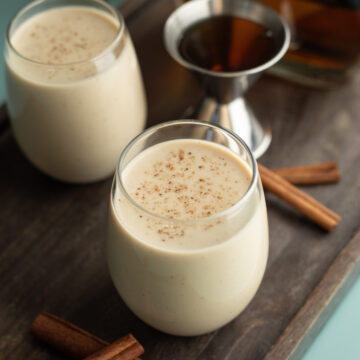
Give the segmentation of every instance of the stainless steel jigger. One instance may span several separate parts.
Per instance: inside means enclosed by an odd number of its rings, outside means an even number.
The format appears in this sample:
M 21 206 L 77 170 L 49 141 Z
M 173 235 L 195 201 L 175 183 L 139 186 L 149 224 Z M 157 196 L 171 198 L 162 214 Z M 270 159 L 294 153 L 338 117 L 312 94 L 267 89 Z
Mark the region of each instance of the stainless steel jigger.
M 264 70 L 275 64 L 284 54 L 289 46 L 290 34 L 288 27 L 275 11 L 260 3 L 247 0 L 193 0 L 177 8 L 166 21 L 164 32 L 164 40 L 167 51 L 175 60 L 195 74 L 206 92 L 207 96 L 193 116 L 197 119 L 220 125 L 233 131 L 245 141 L 252 151 L 256 158 L 260 157 L 267 149 L 271 141 L 271 132 L 269 127 L 262 127 L 245 100 L 242 96 Z M 278 51 L 271 59 L 259 66 L 244 71 L 232 72 L 217 72 L 204 69 L 189 62 L 180 55 L 178 46 L 186 29 L 193 24 L 210 17 L 218 15 L 231 15 L 241 17 L 257 23 L 272 32 Z

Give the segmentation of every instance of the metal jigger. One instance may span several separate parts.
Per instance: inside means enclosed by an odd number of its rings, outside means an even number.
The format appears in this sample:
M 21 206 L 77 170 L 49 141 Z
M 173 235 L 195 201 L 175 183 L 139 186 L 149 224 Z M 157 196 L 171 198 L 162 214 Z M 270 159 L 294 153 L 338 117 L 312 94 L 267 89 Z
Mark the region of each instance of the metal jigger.
M 164 31 L 164 41 L 168 52 L 175 60 L 195 74 L 206 92 L 207 96 L 193 116 L 197 119 L 220 125 L 233 131 L 245 141 L 252 151 L 256 158 L 260 157 L 267 149 L 271 141 L 271 133 L 270 128 L 262 128 L 243 96 L 246 90 L 250 87 L 263 71 L 276 63 L 284 54 L 289 46 L 290 34 L 288 27 L 275 11 L 260 3 L 247 0 L 193 0 L 181 6 L 174 11 L 167 20 Z M 186 29 L 195 23 L 210 17 L 219 15 L 231 15 L 247 19 L 265 27 L 272 32 L 278 51 L 271 59 L 259 66 L 244 71 L 232 72 L 217 72 L 205 69 L 188 62 L 180 55 L 178 46 Z

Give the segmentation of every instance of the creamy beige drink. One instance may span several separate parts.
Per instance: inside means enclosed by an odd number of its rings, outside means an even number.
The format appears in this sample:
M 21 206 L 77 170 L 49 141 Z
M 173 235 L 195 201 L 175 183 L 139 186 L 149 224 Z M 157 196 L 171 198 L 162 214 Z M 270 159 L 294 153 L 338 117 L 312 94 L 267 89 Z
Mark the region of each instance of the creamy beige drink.
M 121 174 L 122 182 L 119 187 L 119 178 L 115 180 L 110 209 L 107 248 L 108 260 L 111 276 L 123 300 L 141 319 L 159 330 L 176 335 L 199 335 L 216 329 L 235 318 L 248 304 L 258 288 L 264 273 L 268 254 L 268 233 L 266 209 L 261 185 L 256 185 L 250 166 L 225 147 L 208 141 L 191 139 L 181 139 L 162 142 L 150 147 L 133 158 L 124 168 Z
M 22 21 L 23 14 L 19 14 L 10 27 L 6 59 L 7 75 L 8 106 L 15 136 L 22 150 L 37 167 L 46 173 L 58 179 L 73 182 L 87 182 L 100 180 L 112 174 L 124 145 L 133 137 L 142 130 L 145 124 L 146 106 L 141 76 L 133 46 L 122 19 L 117 16 L 108 5 L 98 1 L 87 1 L 88 6 L 66 6 L 47 9 Z M 97 8 L 89 5 L 96 2 Z

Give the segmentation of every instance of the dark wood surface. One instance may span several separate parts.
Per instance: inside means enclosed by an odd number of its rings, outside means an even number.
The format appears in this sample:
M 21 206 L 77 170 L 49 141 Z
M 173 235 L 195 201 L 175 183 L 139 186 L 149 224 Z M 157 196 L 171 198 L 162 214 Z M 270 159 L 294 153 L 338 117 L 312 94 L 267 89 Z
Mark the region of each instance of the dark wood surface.
M 30 324 L 39 312 L 48 311 L 64 318 L 106 340 L 111 341 L 131 331 L 145 347 L 144 360 L 262 359 L 271 349 L 320 281 L 335 258 L 355 234 L 360 224 L 360 81 L 359 75 L 343 87 L 331 90 L 314 90 L 264 75 L 246 95 L 259 119 L 270 122 L 273 132 L 273 143 L 261 161 L 270 168 L 334 160 L 338 161 L 343 177 L 339 184 L 307 187 L 306 191 L 341 215 L 344 219 L 333 233 L 326 233 L 273 196 L 267 195 L 270 232 L 270 256 L 264 280 L 255 298 L 241 315 L 222 329 L 207 335 L 191 338 L 168 336 L 150 328 L 131 314 L 115 291 L 108 273 L 104 252 L 105 223 L 111 179 L 95 184 L 83 186 L 67 185 L 51 180 L 31 166 L 19 150 L 8 126 L 2 125 L 0 142 L 0 359 L 64 359 L 64 357 L 36 342 L 29 333 Z M 173 6 L 170 0 L 153 0 L 148 2 L 140 1 L 129 10 L 127 22 L 137 50 L 145 81 L 149 108 L 149 124 L 177 118 L 190 106 L 196 104 L 202 96 L 200 89 L 188 73 L 175 64 L 166 54 L 162 45 L 162 27 Z

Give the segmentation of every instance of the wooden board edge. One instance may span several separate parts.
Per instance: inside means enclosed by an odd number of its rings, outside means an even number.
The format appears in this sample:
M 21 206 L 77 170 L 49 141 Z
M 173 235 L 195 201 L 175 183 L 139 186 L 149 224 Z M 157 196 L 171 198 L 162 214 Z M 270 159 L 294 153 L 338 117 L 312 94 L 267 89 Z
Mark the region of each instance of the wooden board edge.
M 269 351 L 264 358 L 264 360 L 278 360 L 289 359 L 294 360 L 301 359 L 310 345 L 327 321 L 360 274 L 360 228 L 354 236 L 342 250 L 332 263 L 322 279 L 316 287 L 311 293 L 304 304 L 286 328 L 275 344 Z

